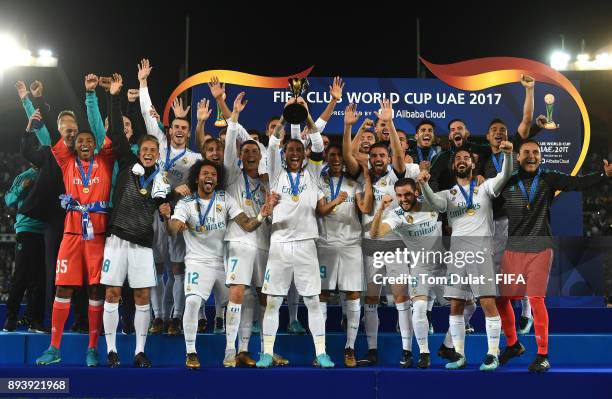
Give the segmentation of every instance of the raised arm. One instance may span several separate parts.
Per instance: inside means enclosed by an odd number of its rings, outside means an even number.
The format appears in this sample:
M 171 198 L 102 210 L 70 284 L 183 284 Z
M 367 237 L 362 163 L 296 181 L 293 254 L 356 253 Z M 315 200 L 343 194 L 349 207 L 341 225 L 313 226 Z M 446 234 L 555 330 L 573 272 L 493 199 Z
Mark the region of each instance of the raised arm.
M 392 230 L 390 225 L 382 222 L 382 217 L 385 211 L 393 199 L 390 195 L 385 195 L 382 200 L 380 205 L 376 212 L 370 228 L 370 235 L 372 239 L 374 239 L 385 236 Z
M 530 76 L 526 75 L 522 75 L 520 81 L 523 87 L 525 87 L 525 99 L 523 111 L 523 115 L 522 120 L 518 127 L 517 132 L 523 139 L 527 139 L 529 136 L 529 132 L 532 122 L 533 118 L 534 106 L 534 90 L 535 80 Z
M 372 182 L 367 165 L 362 165 L 364 181 L 363 192 L 357 193 L 356 198 L 357 206 L 362 214 L 370 214 L 372 210 L 374 201 Z
M 225 98 L 225 84 L 220 82 L 218 77 L 212 77 L 210 82 L 208 84 L 212 95 L 216 102 L 223 116 L 227 121 L 231 116 L 231 111 L 227 105 Z
M 38 81 L 34 81 L 30 86 L 30 90 L 32 94 L 32 99 L 33 105 L 35 109 L 39 110 L 42 117 L 42 121 L 46 124 L 55 119 L 50 116 L 50 108 L 48 104 L 46 104 L 43 95 L 43 86 L 42 82 Z M 57 128 L 48 129 L 50 141 L 49 142 L 51 147 L 58 143 L 61 138 Z
M 603 161 L 604 165 L 603 171 L 582 176 L 572 176 L 558 172 L 546 173 L 544 176 L 554 190 L 567 191 L 583 191 L 598 185 L 612 183 L 612 165 L 605 158 Z
M 380 103 L 381 107 L 380 112 L 374 114 L 380 119 L 386 123 L 389 128 L 390 134 L 390 143 L 392 155 L 392 162 L 394 170 L 400 175 L 405 175 L 405 170 L 404 153 L 396 130 L 393 121 L 393 110 L 391 107 L 391 103 L 387 98 Z
M 341 100 L 342 96 L 342 92 L 345 84 L 339 76 L 334 78 L 333 83 L 329 87 L 331 99 L 327 105 L 323 112 L 318 118 L 326 123 L 329 121 L 337 103 Z M 320 125 L 319 128 L 322 132 L 323 129 Z
M 245 92 L 239 93 L 234 102 L 231 117 L 228 121 L 228 128 L 226 134 L 226 138 L 224 152 L 224 165 L 227 171 L 234 171 L 237 167 L 238 155 L 236 147 L 236 141 L 242 142 L 250 139 L 246 131 L 242 132 L 244 129 L 238 122 L 239 115 L 243 111 L 249 100 L 242 101 L 245 95 Z
M 163 131 L 160 129 L 156 119 L 151 114 L 152 103 L 148 89 L 148 82 L 147 80 L 153 68 L 148 59 L 143 59 L 138 66 L 138 78 L 140 86 L 139 91 L 139 98 L 141 111 L 146 127 L 147 133 L 156 137 L 160 143 L 160 147 L 166 145 L 166 137 Z
M 106 130 L 104 127 L 104 123 L 99 109 L 98 100 L 95 90 L 98 84 L 99 78 L 93 74 L 89 74 L 85 76 L 85 87 L 86 93 L 85 102 L 88 122 L 96 141 L 96 148 L 98 151 L 102 148 L 106 134 Z
M 508 141 L 503 141 L 505 142 L 500 143 L 500 148 L 504 154 L 504 158 L 503 162 L 502 171 L 495 176 L 495 177 L 491 179 L 491 186 L 492 194 L 496 197 L 500 194 L 509 178 L 511 177 L 513 169 L 513 147 L 512 143 Z
M 359 163 L 358 163 L 353 154 L 351 143 L 351 136 L 352 126 L 356 123 L 359 118 L 355 104 L 350 104 L 345 108 L 344 119 L 344 126 L 342 150 L 344 162 L 348 171 L 351 176 L 358 176 L 360 169 Z
M 15 86 L 17 90 L 28 119 L 34 114 L 35 110 L 34 106 L 28 95 L 29 93 L 25 84 L 23 81 L 18 81 Z M 41 145 L 50 145 L 50 137 L 49 132 L 44 122 L 41 127 L 35 131 L 37 139 Z
M 114 74 L 110 88 L 111 102 L 109 113 L 109 126 L 108 135 L 112 142 L 112 146 L 113 152 L 118 162 L 120 168 L 128 167 L 133 159 L 133 155 L 131 151 L 129 143 L 124 133 L 123 124 L 123 120 L 121 112 L 121 97 L 122 79 L 121 75 Z
M 431 205 L 433 209 L 439 212 L 446 212 L 447 202 L 445 198 L 438 194 L 433 192 L 431 188 L 428 183 L 430 176 L 428 171 L 424 170 L 418 175 L 417 180 L 421 188 L 421 191 L 424 197 L 425 201 Z
M 196 142 L 198 150 L 202 151 L 201 150 L 205 140 L 206 131 L 205 130 L 205 123 L 209 118 L 211 114 L 212 110 L 210 107 L 210 101 L 204 98 L 199 101 L 197 105 L 196 116 L 197 120 L 196 131 Z
M 271 184 L 280 174 L 282 170 L 282 163 L 280 151 L 280 145 L 282 134 L 283 129 L 285 124 L 284 118 L 281 116 L 280 120 L 276 126 L 272 135 L 269 140 L 268 151 L 269 180 Z
M 140 106 L 139 102 L 137 101 L 139 96 L 139 89 L 128 89 L 127 94 L 127 98 L 128 100 L 126 108 L 126 114 L 132 123 L 133 135 L 134 138 L 132 142 L 137 143 L 140 138 L 146 134 L 146 127 L 141 113 Z

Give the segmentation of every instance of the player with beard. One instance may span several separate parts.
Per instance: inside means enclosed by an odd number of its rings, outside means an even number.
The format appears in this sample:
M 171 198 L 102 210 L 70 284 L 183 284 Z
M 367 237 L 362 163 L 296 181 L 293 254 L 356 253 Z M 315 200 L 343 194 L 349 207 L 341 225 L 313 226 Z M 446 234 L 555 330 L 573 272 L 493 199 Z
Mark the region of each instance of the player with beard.
M 325 325 L 319 302 L 319 296 L 321 292 L 321 282 L 319 266 L 317 259 L 315 241 L 318 236 L 315 213 L 319 197 L 318 181 L 322 167 L 323 142 L 316 126 L 309 113 L 306 122 L 312 145 L 312 156 L 304 166 L 305 149 L 301 140 L 289 139 L 285 145 L 284 154 L 286 167 L 282 166 L 279 147 L 284 120 L 277 126 L 268 146 L 270 188 L 272 193 L 280 193 L 280 201 L 274 210 L 271 229 L 270 249 L 262 292 L 268 295 L 263 327 L 264 349 L 256 367 L 269 367 L 273 365 L 273 349 L 279 322 L 279 310 L 293 280 L 308 310 L 308 323 L 314 342 L 316 359 L 312 365 L 325 368 L 334 367 L 334 364 L 326 353 L 325 346 Z M 302 97 L 297 99 L 291 98 L 287 104 L 297 102 L 308 109 Z
M 441 240 L 441 230 L 437 222 L 438 214 L 429 204 L 416 201 L 419 194 L 414 179 L 402 178 L 395 183 L 394 189 L 399 206 L 387 213 L 383 220 L 383 214 L 394 199 L 389 195 L 384 196 L 376 213 L 369 232 L 372 238 L 382 237 L 392 232 L 398 234 L 404 242 L 407 248 L 418 250 L 425 256 L 425 251 L 432 251 L 441 252 L 443 248 Z M 427 300 L 436 286 L 429 283 L 426 278 L 444 276 L 445 272 L 444 264 L 434 259 L 427 259 L 413 258 L 411 262 L 410 274 L 412 279 L 410 290 L 410 298 L 413 303 L 412 321 L 415 335 L 420 351 L 417 367 L 422 368 L 428 368 L 431 364 L 428 343 L 428 336 L 429 324 L 427 316 Z M 396 298 L 396 302 L 405 300 L 408 298 Z
M 358 183 L 345 174 L 342 149 L 339 145 L 331 144 L 327 152 L 327 170 L 322 172 L 319 188 L 324 197 L 319 200 L 317 206 L 319 237 L 317 241 L 317 252 L 320 270 L 322 291 L 320 298 L 324 321 L 327 317 L 327 304 L 331 291 L 337 290 L 346 294 L 347 338 L 344 354 L 344 363 L 346 367 L 356 367 L 354 346 L 359 326 L 360 308 L 360 295 L 364 281 L 362 264 L 361 227 L 358 212 L 370 214 L 373 201 L 372 187 L 368 169 L 364 167 L 364 186 Z
M 62 172 L 66 194 L 62 196 L 62 206 L 67 212 L 64 225 L 64 234 L 57 258 L 56 277 L 57 290 L 52 315 L 51 346 L 35 361 L 39 365 L 46 365 L 60 362 L 61 356 L 59 350 L 65 322 L 69 313 L 71 298 L 75 290 L 85 282 L 89 292 L 88 318 L 89 322 L 89 340 L 86 361 L 87 366 L 94 367 L 99 364 L 97 348 L 103 309 L 103 290 L 100 281 L 106 229 L 108 220 L 108 204 L 110 196 L 112 171 L 114 160 L 110 140 L 106 138 L 101 150 L 95 155 L 96 142 L 94 134 L 85 130 L 77 133 L 74 140 L 74 148 L 70 148 L 52 128 L 51 133 L 52 152 Z
M 510 359 L 520 356 L 525 350 L 517 337 L 514 312 L 510 300 L 527 294 L 533 310 L 537 355 L 528 368 L 531 372 L 545 372 L 551 368 L 548 356 L 548 333 L 549 321 L 544 299 L 546 294 L 554 247 L 550 223 L 550 207 L 557 191 L 583 191 L 595 186 L 611 183 L 612 165 L 604 160 L 604 171 L 579 177 L 544 169 L 541 165 L 542 158 L 539 144 L 533 140 L 526 140 L 519 149 L 518 157 L 519 169 L 506 184 L 502 194 L 509 222 L 508 227 L 509 236 L 506 250 L 503 256 L 501 273 L 524 277 L 526 285 L 520 284 L 502 285 L 497 303 L 507 343 L 500 356 L 500 364 L 506 364 Z
M 222 189 L 223 173 L 222 168 L 208 160 L 200 160 L 190 168 L 188 180 L 190 190 L 193 194 L 179 200 L 171 216 L 171 207 L 167 204 L 160 206 L 160 212 L 167 221 L 167 228 L 170 234 L 183 233 L 187 245 L 186 266 L 187 277 L 184 287 L 186 298 L 186 306 L 183 324 L 186 346 L 186 368 L 197 369 L 200 365 L 195 346 L 198 323 L 198 315 L 202 302 L 207 300 L 211 292 L 219 282 L 225 280 L 225 272 L 223 260 L 224 252 L 224 237 L 228 220 L 234 220 L 247 234 L 258 228 L 266 217 L 270 216 L 278 198 L 272 194 L 268 196 L 257 217 L 249 217 L 233 199 Z
M 383 268 L 375 268 L 374 263 L 374 252 L 389 251 L 395 252 L 396 248 L 403 248 L 404 244 L 398 235 L 392 233 L 380 238 L 373 239 L 370 235 L 370 227 L 375 215 L 371 212 L 362 216 L 363 236 L 362 245 L 365 258 L 365 271 L 367 287 L 364 319 L 368 345 L 368 351 L 366 356 L 357 363 L 361 366 L 372 366 L 377 364 L 378 357 L 377 346 L 378 328 L 379 322 L 377 309 L 382 286 L 374 282 L 374 276 L 382 273 L 388 276 L 398 276 L 402 274 L 408 274 L 408 265 L 392 262 L 386 263 Z M 391 145 L 392 163 L 388 148 L 384 144 L 379 142 L 371 147 L 369 152 L 370 174 L 372 181 L 374 199 L 373 210 L 379 208 L 385 194 L 394 195 L 393 186 L 397 180 L 403 177 L 414 178 L 419 174 L 419 166 L 415 164 L 404 164 L 404 156 L 400 141 L 393 123 L 393 112 L 390 101 L 386 100 L 381 103 L 381 110 L 377 115 L 379 124 L 383 124 L 388 131 Z M 403 349 L 400 367 L 411 367 L 412 363 L 411 347 L 412 343 L 412 331 L 410 311 L 406 285 L 393 285 L 391 289 L 395 297 L 401 301 L 396 303 Z M 360 174 L 361 169 L 351 150 L 351 128 L 357 121 L 359 117 L 354 104 L 349 104 L 345 110 L 343 145 L 343 155 L 347 169 L 351 176 L 356 176 Z M 398 205 L 394 201 L 392 209 Z M 363 177 L 360 181 L 363 185 Z
M 148 89 L 147 79 L 153 69 L 148 59 L 143 59 L 138 66 L 138 78 L 140 83 L 139 96 L 141 111 L 145 121 L 147 132 L 157 138 L 160 144 L 160 159 L 162 168 L 160 172 L 170 185 L 175 199 L 189 195 L 190 191 L 186 183 L 189 169 L 201 156 L 187 148 L 190 135 L 190 122 L 186 119 L 175 118 L 172 122 L 169 131 L 169 141 L 159 126 L 156 119 L 150 115 L 152 104 Z M 171 318 L 168 324 L 168 335 L 179 335 L 185 297 L 183 293 L 185 244 L 182 234 L 170 237 L 159 217 L 154 217 L 154 228 L 155 234 L 153 250 L 157 273 L 157 285 L 152 290 L 151 300 L 155 318 L 149 331 L 154 334 L 162 332 L 165 319 L 169 315 L 162 302 L 162 291 L 166 297 L 165 291 L 172 292 L 174 307 Z M 172 272 L 165 287 L 163 277 L 164 265 L 169 256 L 172 267 Z
M 266 296 L 261 293 L 268 254 L 270 230 L 268 221 L 251 233 L 247 233 L 234 221 L 230 220 L 225 237 L 227 248 L 227 272 L 223 283 L 229 287 L 229 302 L 227 306 L 226 327 L 226 352 L 223 364 L 227 367 L 255 367 L 256 362 L 252 359 L 248 350 L 255 306 L 255 296 L 250 292 L 244 292 L 248 289 L 255 290 L 259 297 L 262 318 L 265 311 Z M 239 114 L 244 110 L 247 102 L 243 100 L 245 93 L 241 92 L 234 102 L 232 115 L 228 122 L 227 136 L 228 144 L 225 148 L 224 159 L 226 163 L 225 168 L 228 185 L 227 193 L 241 205 L 248 216 L 255 218 L 265 204 L 266 195 L 269 191 L 267 184 L 259 175 L 259 168 L 262 157 L 258 143 L 250 139 L 248 132 L 238 123 Z M 274 364 L 283 365 L 288 363 L 278 355 L 274 355 Z M 236 355 L 236 339 L 237 335 L 239 339 L 238 355 Z M 240 147 L 239 156 L 234 143 L 239 143 Z
M 457 277 L 462 279 L 454 283 L 449 279 L 443 296 L 451 299 L 451 312 L 449 318 L 450 331 L 457 356 L 445 365 L 447 369 L 463 369 L 467 363 L 464 352 L 465 331 L 464 308 L 465 301 L 471 293 L 479 300 L 484 312 L 488 344 L 488 352 L 480 367 L 480 371 L 491 371 L 496 369 L 499 363 L 498 358 L 501 321 L 495 305 L 496 288 L 491 253 L 483 250 L 490 247 L 490 239 L 493 234 L 493 217 L 492 202 L 499 194 L 512 172 L 512 143 L 505 141 L 499 145 L 504 153 L 505 163 L 501 173 L 477 187 L 477 182 L 473 177 L 474 161 L 472 153 L 468 150 L 458 149 L 453 164 L 458 183 L 452 189 L 434 193 L 428 183 L 430 176 L 427 171 L 421 172 L 418 178 L 425 200 L 435 209 L 440 212 L 446 212 L 452 230 L 451 251 L 455 256 L 454 262 L 447 263 L 447 275 L 450 279 Z M 482 255 L 472 262 L 465 262 L 459 257 L 470 253 Z

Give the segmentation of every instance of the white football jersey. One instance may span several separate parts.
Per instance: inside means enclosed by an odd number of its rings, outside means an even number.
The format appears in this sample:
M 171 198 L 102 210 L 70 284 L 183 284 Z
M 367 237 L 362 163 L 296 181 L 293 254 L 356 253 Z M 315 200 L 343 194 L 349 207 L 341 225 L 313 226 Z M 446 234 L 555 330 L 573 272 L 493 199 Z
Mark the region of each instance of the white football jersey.
M 172 218 L 187 223 L 188 229 L 183 232 L 186 248 L 185 261 L 223 262 L 224 250 L 224 239 L 228 219 L 232 219 L 244 212 L 233 199 L 220 189 L 212 200 L 197 199 L 200 205 L 200 211 L 203 216 L 213 200 L 204 222 L 205 230 L 200 232 L 201 222 L 195 195 L 191 195 L 179 200 L 175 208 Z
M 202 159 L 201 154 L 192 151 L 188 149 L 176 149 L 171 146 L 160 147 L 160 162 L 161 168 L 160 173 L 168 172 L 165 175 L 172 189 L 187 183 L 189 170 L 197 161 Z M 170 151 L 168 158 L 167 156 L 169 147 Z M 173 164 L 172 162 L 176 157 L 176 160 Z
M 394 184 L 399 180 L 395 173 L 392 169 L 377 180 L 372 177 L 374 200 L 373 207 L 371 213 L 362 215 L 363 235 L 364 238 L 371 239 L 369 231 L 376 212 L 380 205 L 384 195 L 391 195 L 394 199 L 383 215 L 383 219 L 386 217 L 390 209 L 396 208 L 398 204 L 395 198 Z M 418 164 L 406 164 L 406 169 L 404 177 L 415 179 L 420 172 Z M 400 240 L 399 236 L 393 233 L 377 239 L 385 241 L 391 241 Z M 358 180 L 363 188 L 363 175 L 360 175 Z
M 281 165 L 279 146 L 279 140 L 271 135 L 268 155 L 270 171 L 270 190 L 281 195 L 279 203 L 274 208 L 272 221 L 270 242 L 288 242 L 318 238 L 318 231 L 315 211 L 319 197 L 318 181 L 321 170 L 321 163 L 310 161 L 297 173 L 290 172 Z M 299 173 L 299 183 L 297 197 L 293 195 L 289 172 L 296 185 Z
M 362 185 L 358 183 L 354 180 L 344 176 L 341 183 L 338 193 L 343 191 L 348 194 L 347 199 L 342 203 L 336 207 L 335 211 L 322 218 L 317 218 L 319 233 L 319 238 L 318 243 L 325 245 L 342 246 L 350 246 L 359 245 L 361 241 L 361 227 L 357 210 L 357 194 L 363 192 Z M 320 178 L 319 182 L 320 196 L 325 197 L 327 202 L 331 202 L 330 178 L 334 187 L 334 191 L 338 190 L 337 185 L 339 181 L 339 177 L 331 177 L 324 173 Z
M 167 178 L 168 182 L 173 189 L 187 182 L 188 174 L 190 167 L 198 160 L 202 159 L 201 154 L 192 151 L 188 149 L 176 149 L 169 145 L 166 135 L 160 128 L 156 119 L 150 115 L 150 111 L 152 104 L 147 86 L 139 89 L 139 99 L 142 115 L 145 122 L 147 133 L 157 138 L 159 142 L 159 150 L 160 154 L 159 161 L 161 168 L 160 173 Z M 174 163 L 171 161 L 178 157 Z M 171 152 L 167 158 L 168 151 Z M 185 154 L 181 155 L 185 150 Z
M 251 195 L 250 201 L 248 201 L 245 180 L 245 174 L 240 173 L 234 176 L 234 181 L 229 182 L 226 192 L 233 200 L 237 202 L 246 214 L 250 217 L 257 217 L 262 207 L 265 203 L 266 195 L 269 190 L 267 185 L 259 179 L 253 179 L 246 175 Z M 269 248 L 270 226 L 267 219 L 257 229 L 252 232 L 246 232 L 236 223 L 230 219 L 225 237 L 225 241 L 243 242 L 256 247 L 267 251 Z
M 469 215 L 467 212 L 466 200 L 459 189 L 457 184 L 449 190 L 444 190 L 436 194 L 446 200 L 446 208 L 440 212 L 446 212 L 449 224 L 452 228 L 452 236 L 470 236 L 487 237 L 493 235 L 493 216 L 492 201 L 496 196 L 493 190 L 494 179 L 487 179 L 484 183 L 479 186 L 475 187 L 473 198 L 473 207 L 475 211 L 475 215 Z M 462 187 L 469 197 L 469 184 Z
M 421 238 L 426 237 L 441 237 L 442 233 L 438 223 L 438 212 L 434 211 L 429 205 L 421 203 L 421 208 L 416 212 L 406 212 L 399 206 L 387 213 L 387 217 L 381 222 L 388 225 L 401 239 L 409 249 L 417 250 L 421 249 L 422 244 L 433 244 L 435 241 Z

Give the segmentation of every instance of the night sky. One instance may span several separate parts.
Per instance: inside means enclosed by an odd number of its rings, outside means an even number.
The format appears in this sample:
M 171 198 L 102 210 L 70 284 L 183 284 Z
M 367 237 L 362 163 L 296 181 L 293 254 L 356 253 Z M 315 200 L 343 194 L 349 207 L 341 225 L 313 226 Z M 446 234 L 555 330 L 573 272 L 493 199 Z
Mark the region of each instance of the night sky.
M 104 76 L 116 71 L 123 75 L 126 88 L 137 87 L 136 64 L 141 57 L 149 57 L 154 67 L 149 83 L 158 110 L 180 79 L 179 72 L 185 57 L 185 15 L 190 15 L 189 75 L 209 69 L 229 69 L 269 76 L 285 76 L 315 65 L 314 76 L 416 77 L 416 17 L 421 19 L 421 56 L 435 63 L 448 63 L 487 56 L 512 56 L 528 58 L 548 63 L 551 52 L 561 44 L 560 35 L 564 33 L 566 50 L 574 55 L 579 52 L 582 38 L 586 43 L 586 50 L 592 54 L 602 47 L 612 44 L 612 6 L 606 1 L 539 2 L 536 6 L 525 2 L 462 2 L 460 6 L 449 7 L 438 1 L 427 7 L 398 6 L 392 2 L 373 2 L 367 6 L 351 3 L 332 7 L 303 2 L 284 2 L 281 8 L 254 1 L 248 10 L 237 4 L 230 6 L 202 6 L 203 2 L 164 2 L 118 1 L 92 2 L 44 1 L 0 1 L 0 32 L 9 32 L 21 39 L 26 38 L 29 49 L 49 48 L 60 58 L 60 68 L 49 70 L 22 68 L 6 71 L 0 89 L 0 138 L 17 137 L 27 121 L 21 111 L 13 85 L 17 79 L 43 79 L 54 108 L 83 108 L 83 76 L 89 72 Z M 612 122 L 609 111 L 612 71 L 570 74 L 569 78 L 580 79 L 586 103 L 593 120 L 595 136 L 608 132 Z M 17 146 L 17 139 L 4 142 Z M 607 133 L 601 138 L 609 143 Z

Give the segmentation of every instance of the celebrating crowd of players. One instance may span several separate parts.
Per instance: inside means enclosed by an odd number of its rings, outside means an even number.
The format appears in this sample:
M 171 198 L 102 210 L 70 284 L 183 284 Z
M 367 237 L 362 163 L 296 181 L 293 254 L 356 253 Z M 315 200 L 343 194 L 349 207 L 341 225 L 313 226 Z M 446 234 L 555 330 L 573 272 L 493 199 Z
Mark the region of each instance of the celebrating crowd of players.
M 526 350 L 518 340 L 511 299 L 523 299 L 528 322 L 534 325 L 538 349 L 530 371 L 548 371 L 548 318 L 544 300 L 553 255 L 549 211 L 556 191 L 580 190 L 609 181 L 612 168 L 605 160 L 603 172 L 576 178 L 542 168 L 540 146 L 532 138 L 546 121 L 543 116 L 533 121 L 534 79 L 524 75 L 520 82 L 525 88 L 524 114 L 513 139 L 509 139 L 507 123 L 495 118 L 486 132 L 488 146 L 473 143 L 466 121 L 455 119 L 448 124 L 450 148 L 442 152 L 435 145 L 435 123 L 426 119 L 416 126 L 416 146 L 409 147 L 407 133 L 395 128 L 392 104 L 383 99 L 375 120 L 364 119 L 354 138 L 351 131 L 361 117 L 354 103 L 345 107 L 342 145 L 334 144 L 322 133 L 345 87 L 338 77 L 330 87 L 331 101 L 316 122 L 309 114 L 304 126 L 286 124 L 282 117 L 269 119 L 267 148 L 238 122 L 247 105 L 244 93 L 237 95 L 230 110 L 225 101 L 225 85 L 214 77 L 208 87 L 228 126 L 217 139 L 205 131 L 212 103 L 202 99 L 196 108 L 198 153 L 188 149 L 191 130 L 188 108 L 175 101 L 174 118 L 166 131 L 152 105 L 146 82 L 153 68 L 145 58 L 138 66 L 139 89 L 127 90 L 127 112 L 122 113 L 122 77 L 116 73 L 109 79 L 87 74 L 85 81 L 89 130 L 80 128 L 73 112 L 62 111 L 56 121 L 44 101 L 42 82 L 30 85 L 31 99 L 22 81 L 17 86 L 30 121 L 22 139 L 22 153 L 34 166 L 30 179 L 37 182 L 20 188 L 19 195 L 47 199 L 45 245 L 48 263 L 55 246 L 56 293 L 52 308 L 51 346 L 36 361 L 40 366 L 59 362 L 61 340 L 74 290 L 87 286 L 89 334 L 86 365 L 98 366 L 97 342 L 103 327 L 109 367 L 120 366 L 116 343 L 119 301 L 125 281 L 133 291 L 136 344 L 133 363 L 138 367 L 151 367 L 145 348 L 147 333 L 184 331 L 187 368 L 200 368 L 195 344 L 203 305 L 213 292 L 218 307 L 225 306 L 226 349 L 223 366 L 267 367 L 289 363 L 274 351 L 281 304 L 294 285 L 308 310 L 308 325 L 315 348 L 315 367 L 335 367 L 325 347 L 325 325 L 330 292 L 342 291 L 346 318 L 345 367 L 377 365 L 378 306 L 383 287 L 393 295 L 402 342 L 400 367 L 413 367 L 412 342 L 415 336 L 419 353 L 416 367 L 430 368 L 428 311 L 435 297 L 450 300 L 449 330 L 437 354 L 447 360 L 446 369 L 461 369 L 468 363 L 464 352 L 466 328 L 464 313 L 472 313 L 477 300 L 485 313 L 488 350 L 479 369 L 491 372 Z M 404 249 L 453 254 L 486 250 L 480 260 L 466 263 L 414 257 L 407 261 L 378 255 Z M 257 307 L 261 326 L 261 354 L 256 362 L 247 350 Z M 494 275 L 499 272 L 524 275 L 528 288 L 497 284 Z M 368 349 L 358 361 L 355 346 L 362 310 Z M 95 91 L 99 85 L 108 92 L 108 119 L 102 120 Z M 499 343 L 502 327 L 508 344 L 500 353 Z M 303 98 L 290 99 L 287 105 L 296 102 L 309 109 Z M 440 283 L 450 275 L 459 277 L 455 283 Z M 27 206 L 18 211 L 36 220 Z M 165 265 L 170 265 L 168 281 L 163 280 Z M 172 297 L 172 312 L 166 304 L 165 296 Z

